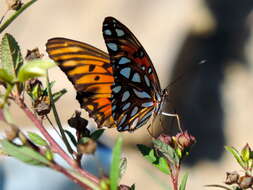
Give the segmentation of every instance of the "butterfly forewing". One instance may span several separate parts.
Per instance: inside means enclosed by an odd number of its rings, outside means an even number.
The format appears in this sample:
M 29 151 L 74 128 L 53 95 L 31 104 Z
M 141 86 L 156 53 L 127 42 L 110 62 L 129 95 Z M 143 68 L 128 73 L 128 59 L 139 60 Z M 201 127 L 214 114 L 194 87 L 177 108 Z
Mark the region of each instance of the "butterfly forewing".
M 113 73 L 108 54 L 94 47 L 84 43 L 64 38 L 53 38 L 47 41 L 46 47 L 46 51 L 48 52 L 50 58 L 57 62 L 62 71 L 67 75 L 68 79 L 72 82 L 74 86 L 77 91 L 77 99 L 80 103 L 81 107 L 88 111 L 90 117 L 94 118 L 98 126 L 114 127 L 115 125 L 114 119 L 112 117 L 112 105 L 111 101 L 112 93 L 111 87 L 114 81 Z
M 127 27 L 114 18 L 108 17 L 104 20 L 103 27 L 103 34 L 110 57 L 113 70 L 114 79 L 114 83 L 112 87 L 112 115 L 119 131 L 124 131 L 126 130 L 131 131 L 144 125 L 152 117 L 153 113 L 156 113 L 157 105 L 160 104 L 161 98 L 161 90 L 159 81 L 154 67 L 146 52 L 134 35 L 130 31 Z

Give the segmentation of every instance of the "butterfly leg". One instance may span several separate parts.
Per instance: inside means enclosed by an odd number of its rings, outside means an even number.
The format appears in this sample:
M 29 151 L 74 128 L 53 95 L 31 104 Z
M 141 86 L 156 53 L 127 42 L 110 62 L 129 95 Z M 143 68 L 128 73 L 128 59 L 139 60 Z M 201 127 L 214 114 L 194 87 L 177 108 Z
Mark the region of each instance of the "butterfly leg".
M 175 114 L 170 113 L 162 112 L 162 116 L 163 115 L 170 117 L 175 117 L 176 118 L 178 127 L 181 132 L 182 132 L 182 128 L 181 127 L 179 115 L 175 113 Z
M 150 131 L 151 124 L 149 124 L 147 128 L 148 132 L 151 137 L 155 138 L 152 133 L 152 131 Z

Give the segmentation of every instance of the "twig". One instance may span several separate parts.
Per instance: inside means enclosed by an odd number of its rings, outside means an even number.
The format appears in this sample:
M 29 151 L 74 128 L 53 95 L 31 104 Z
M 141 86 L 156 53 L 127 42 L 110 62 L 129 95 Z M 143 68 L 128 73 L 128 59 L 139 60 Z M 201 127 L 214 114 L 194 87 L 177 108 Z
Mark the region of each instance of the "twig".
M 35 2 L 38 0 L 32 0 L 30 1 L 25 4 L 17 11 L 9 18 L 0 26 L 0 33 L 5 29 L 14 21 L 16 17 L 20 15 L 23 11 Z
M 20 101 L 17 101 L 18 104 L 27 116 L 35 125 L 40 131 L 43 135 L 48 141 L 50 143 L 51 147 L 54 152 L 59 154 L 69 165 L 83 176 L 91 181 L 96 184 L 99 184 L 99 179 L 91 174 L 82 169 L 78 166 L 77 162 L 70 157 L 58 144 L 51 136 L 42 124 L 40 120 L 34 115 L 26 105 L 24 102 Z

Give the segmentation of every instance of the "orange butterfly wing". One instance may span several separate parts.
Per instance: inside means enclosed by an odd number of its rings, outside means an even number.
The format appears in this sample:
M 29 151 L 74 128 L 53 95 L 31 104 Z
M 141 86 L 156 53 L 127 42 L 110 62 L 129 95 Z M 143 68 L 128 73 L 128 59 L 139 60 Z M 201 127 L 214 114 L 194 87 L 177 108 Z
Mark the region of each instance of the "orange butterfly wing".
M 77 91 L 77 95 L 76 97 L 82 107 L 88 112 L 90 117 L 94 118 L 99 128 L 100 127 L 104 126 L 107 127 L 115 127 L 114 120 L 112 116 L 112 105 L 111 101 L 112 93 L 111 86 L 113 85 L 114 81 L 112 68 L 110 62 L 110 58 L 108 54 L 92 46 L 85 43 L 63 38 L 53 38 L 49 39 L 46 45 L 46 50 L 48 53 L 50 58 L 57 62 L 62 71 L 66 74 L 68 78 L 72 83 Z

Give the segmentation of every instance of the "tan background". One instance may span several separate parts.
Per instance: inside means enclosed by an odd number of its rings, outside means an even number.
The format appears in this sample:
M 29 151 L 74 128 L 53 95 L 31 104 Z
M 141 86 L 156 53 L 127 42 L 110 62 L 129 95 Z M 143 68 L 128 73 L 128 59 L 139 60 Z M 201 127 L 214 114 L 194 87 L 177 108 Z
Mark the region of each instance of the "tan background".
M 11 33 L 19 43 L 25 55 L 26 49 L 31 49 L 37 46 L 45 55 L 46 60 L 45 44 L 48 39 L 54 37 L 64 37 L 86 42 L 91 44 L 103 50 L 106 50 L 101 31 L 103 19 L 107 16 L 112 16 L 118 19 L 127 26 L 134 33 L 145 48 L 152 60 L 159 76 L 162 87 L 166 87 L 169 83 L 170 75 L 174 65 L 173 65 L 188 33 L 192 32 L 199 33 L 215 30 L 215 20 L 205 5 L 201 0 L 173 0 L 169 1 L 165 0 L 159 0 L 155 1 L 151 0 L 128 1 L 118 0 L 95 0 L 91 1 L 83 0 L 66 1 L 58 0 L 42 0 L 37 2 L 20 16 L 5 32 Z M 224 132 L 227 138 L 227 144 L 232 146 L 241 147 L 247 142 L 253 145 L 253 139 L 251 134 L 252 128 L 252 118 L 253 103 L 252 99 L 253 85 L 251 66 L 247 68 L 240 65 L 226 68 L 225 77 L 222 85 L 221 96 L 223 101 L 224 117 Z M 162 174 L 146 162 L 139 154 L 136 150 L 127 146 L 124 150 L 124 154 L 128 159 L 128 166 L 126 174 L 121 182 L 124 184 L 136 184 L 137 189 L 165 189 L 158 184 L 168 184 L 168 177 Z M 220 183 L 224 180 L 225 172 L 239 168 L 226 152 L 219 162 L 204 160 L 195 163 L 194 168 L 189 169 L 190 173 L 188 189 L 204 189 L 203 186 L 207 184 Z M 75 91 L 65 76 L 57 67 L 50 71 L 50 78 L 57 81 L 56 89 L 66 88 L 68 92 L 61 100 L 58 104 L 58 109 L 61 115 L 62 121 L 66 121 L 79 106 L 75 99 Z M 147 130 L 143 127 L 132 134 L 124 133 L 125 144 L 132 143 L 143 143 L 143 139 L 149 140 Z M 31 123 L 25 119 L 24 115 L 14 107 L 16 122 L 22 126 L 31 126 Z M 245 51 L 250 64 L 252 61 L 252 39 L 250 36 Z M 106 130 L 106 134 L 111 137 L 118 136 L 116 130 Z M 0 0 L 0 15 L 2 15 L 6 8 L 4 5 L 5 1 Z M 247 18 L 249 23 L 253 22 L 250 15 Z M 208 146 L 212 146 L 213 139 Z

